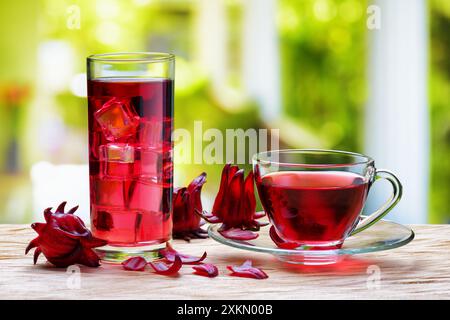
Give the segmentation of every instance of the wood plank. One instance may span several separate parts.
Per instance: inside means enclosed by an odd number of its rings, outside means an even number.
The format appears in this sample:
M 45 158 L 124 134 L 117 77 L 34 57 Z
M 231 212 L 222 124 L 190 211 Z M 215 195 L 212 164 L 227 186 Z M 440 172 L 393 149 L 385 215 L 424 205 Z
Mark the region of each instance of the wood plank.
M 201 254 L 205 249 L 208 253 L 207 261 L 218 265 L 221 275 L 212 279 L 193 275 L 190 266 L 184 266 L 179 277 L 172 278 L 156 275 L 150 271 L 142 272 L 123 271 L 120 266 L 105 264 L 96 269 L 81 267 L 80 288 L 68 286 L 74 278 L 66 269 L 58 269 L 44 263 L 45 259 L 42 255 L 37 265 L 33 265 L 31 253 L 25 257 L 24 252 L 26 245 L 36 234 L 26 225 L 0 225 L 0 299 L 432 299 L 450 299 L 450 225 L 416 225 L 412 227 L 416 233 L 416 239 L 406 246 L 389 251 L 361 255 L 336 265 L 319 267 L 294 266 L 279 262 L 270 255 L 243 251 L 221 245 L 210 239 L 193 241 L 189 244 L 183 241 L 174 241 L 174 246 L 180 251 L 193 254 Z M 258 280 L 230 277 L 225 265 L 234 264 L 241 264 L 246 258 L 251 258 L 256 266 L 264 268 L 270 279 Z M 377 287 L 367 272 L 371 270 L 379 270 L 381 278 Z

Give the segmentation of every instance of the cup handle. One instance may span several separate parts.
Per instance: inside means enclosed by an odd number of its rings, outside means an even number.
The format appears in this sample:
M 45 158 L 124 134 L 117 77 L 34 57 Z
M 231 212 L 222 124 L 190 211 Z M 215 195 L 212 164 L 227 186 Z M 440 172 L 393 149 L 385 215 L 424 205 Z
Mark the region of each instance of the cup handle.
M 373 213 L 360 222 L 350 234 L 349 236 L 354 235 L 368 228 L 374 224 L 386 215 L 390 211 L 391 211 L 400 200 L 402 196 L 402 186 L 398 178 L 390 171 L 381 169 L 382 170 L 376 170 L 374 182 L 381 179 L 385 179 L 390 182 L 393 188 L 393 192 L 389 199 L 377 210 Z

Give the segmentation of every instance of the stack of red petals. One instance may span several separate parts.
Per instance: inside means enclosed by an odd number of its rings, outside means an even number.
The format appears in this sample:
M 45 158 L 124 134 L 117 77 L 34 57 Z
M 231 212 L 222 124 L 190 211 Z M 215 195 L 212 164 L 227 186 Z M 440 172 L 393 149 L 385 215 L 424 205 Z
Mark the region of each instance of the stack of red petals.
M 210 223 L 222 223 L 218 231 L 225 237 L 237 240 L 249 240 L 257 238 L 258 234 L 253 231 L 259 231 L 260 227 L 267 224 L 256 221 L 265 215 L 256 213 L 256 201 L 254 191 L 253 173 L 251 170 L 245 179 L 244 170 L 235 165 L 226 164 L 222 172 L 221 180 L 218 194 L 217 195 L 211 213 L 205 212 L 201 212 L 201 216 Z
M 207 238 L 207 231 L 201 228 L 202 222 L 200 216 L 196 214 L 196 211 L 202 211 L 201 194 L 202 185 L 206 182 L 206 173 L 202 173 L 189 184 L 188 187 L 176 188 L 174 189 L 173 198 L 173 237 L 176 239 L 183 239 L 187 241 L 193 238 Z

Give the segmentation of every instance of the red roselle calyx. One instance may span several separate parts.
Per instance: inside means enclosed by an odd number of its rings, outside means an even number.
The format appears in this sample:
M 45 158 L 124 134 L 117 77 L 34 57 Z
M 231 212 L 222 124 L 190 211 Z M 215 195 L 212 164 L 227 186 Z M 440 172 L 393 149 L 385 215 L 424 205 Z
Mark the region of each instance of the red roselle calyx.
M 189 184 L 188 187 L 176 188 L 173 195 L 173 238 L 182 239 L 188 241 L 193 238 L 207 238 L 207 232 L 201 228 L 201 220 L 200 216 L 196 214 L 196 211 L 202 212 L 201 191 L 203 185 L 206 181 L 206 173 L 202 173 Z
M 58 267 L 66 267 L 75 264 L 80 264 L 92 267 L 99 267 L 99 258 L 92 248 L 106 245 L 107 241 L 93 237 L 91 233 L 80 218 L 73 214 L 78 208 L 78 205 L 67 212 L 64 212 L 66 202 L 62 202 L 53 214 L 50 208 L 45 209 L 44 214 L 46 223 L 34 223 L 30 226 L 38 233 L 38 237 L 32 240 L 27 247 L 25 253 L 27 254 L 32 248 L 36 248 L 34 254 L 35 265 L 39 256 L 42 252 L 49 262 Z
M 218 194 L 217 195 L 211 213 L 202 212 L 202 217 L 210 223 L 223 223 L 218 231 L 225 237 L 238 240 L 249 240 L 257 238 L 258 234 L 252 231 L 258 231 L 263 224 L 255 220 L 264 216 L 264 214 L 256 213 L 256 201 L 254 193 L 253 173 L 251 170 L 244 180 L 244 170 L 235 165 L 226 164 L 222 172 L 221 180 Z

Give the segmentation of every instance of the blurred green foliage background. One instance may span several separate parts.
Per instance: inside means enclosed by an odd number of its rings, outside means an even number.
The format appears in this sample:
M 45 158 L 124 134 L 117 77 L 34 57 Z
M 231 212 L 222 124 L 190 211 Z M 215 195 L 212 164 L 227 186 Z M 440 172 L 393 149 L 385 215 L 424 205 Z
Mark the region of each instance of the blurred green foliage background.
M 202 119 L 204 128 L 260 128 L 266 125 L 260 120 L 258 103 L 247 98 L 242 87 L 240 50 L 243 0 L 224 0 L 225 17 L 229 27 L 226 48 L 229 52 L 225 91 L 222 95 L 212 88 L 210 75 L 199 58 L 198 49 L 202 42 L 198 32 L 198 1 L 180 0 L 34 0 L 17 0 L 0 3 L 0 25 L 2 32 L 0 43 L 0 177 L 0 222 L 24 222 L 30 220 L 33 197 L 30 175 L 31 165 L 40 162 L 87 164 L 87 104 L 80 85 L 84 81 L 85 57 L 95 53 L 127 51 L 168 51 L 177 54 L 176 76 L 175 127 L 192 130 L 193 121 Z M 363 151 L 364 107 L 367 98 L 366 87 L 367 54 L 366 1 L 354 0 L 278 0 L 276 16 L 280 50 L 281 86 L 284 117 L 331 148 Z M 428 4 L 429 34 L 429 103 L 431 119 L 431 176 L 429 222 L 446 223 L 450 218 L 450 63 L 448 58 L 450 54 L 450 2 L 445 0 L 429 0 Z M 216 191 L 222 165 L 181 165 L 176 168 L 177 184 L 185 184 L 202 171 L 208 171 L 209 181 L 204 191 L 209 200 Z M 281 141 L 282 146 L 299 147 L 288 141 Z M 62 60 L 52 59 L 50 53 L 59 53 Z

